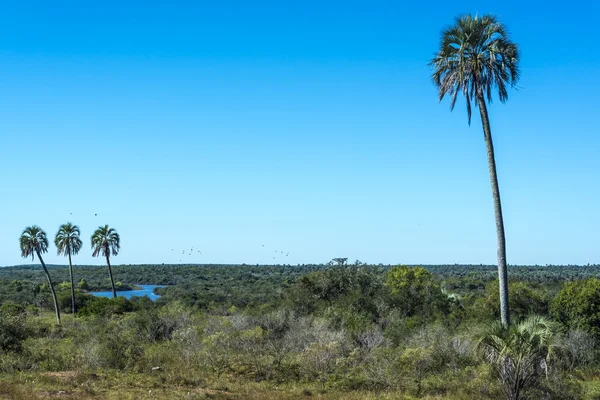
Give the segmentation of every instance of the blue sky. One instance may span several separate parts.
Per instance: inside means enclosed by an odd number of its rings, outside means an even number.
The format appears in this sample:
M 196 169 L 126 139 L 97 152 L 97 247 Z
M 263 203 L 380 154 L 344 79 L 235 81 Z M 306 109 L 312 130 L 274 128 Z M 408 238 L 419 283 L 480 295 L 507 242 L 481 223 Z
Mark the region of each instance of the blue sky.
M 108 223 L 122 235 L 122 251 L 114 263 L 319 263 L 338 256 L 376 263 L 495 263 L 496 248 L 494 218 L 483 136 L 477 112 L 469 127 L 462 101 L 451 114 L 446 101 L 439 105 L 427 65 L 438 44 L 440 31 L 462 13 L 496 13 L 509 28 L 513 39 L 521 45 L 522 80 L 505 105 L 494 101 L 490 109 L 507 234 L 507 257 L 510 264 L 599 263 L 600 134 L 597 99 L 600 88 L 600 50 L 596 29 L 600 3 L 589 0 L 549 7 L 547 2 L 501 1 L 415 2 L 370 1 L 316 2 L 127 2 L 3 2 L 0 31 L 0 265 L 29 263 L 19 257 L 18 238 L 24 226 L 39 224 L 52 238 L 61 223 L 71 221 L 81 226 L 85 247 L 74 263 L 103 263 L 91 257 L 88 238 L 97 226 Z M 52 245 L 45 261 L 63 264 Z

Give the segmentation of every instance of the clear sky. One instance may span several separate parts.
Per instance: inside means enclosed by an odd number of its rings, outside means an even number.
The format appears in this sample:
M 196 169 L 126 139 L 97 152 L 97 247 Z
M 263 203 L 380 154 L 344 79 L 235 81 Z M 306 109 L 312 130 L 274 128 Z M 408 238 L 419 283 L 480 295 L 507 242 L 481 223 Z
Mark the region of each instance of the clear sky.
M 74 263 L 104 263 L 91 257 L 89 238 L 95 227 L 107 223 L 122 235 L 122 251 L 113 263 L 321 263 L 340 256 L 375 263 L 495 263 L 496 257 L 495 228 L 484 141 L 477 110 L 469 127 L 462 100 L 451 114 L 447 102 L 438 104 L 427 64 L 438 46 L 440 31 L 462 13 L 496 13 L 508 27 L 522 54 L 520 90 L 510 92 L 508 104 L 492 103 L 490 110 L 507 234 L 507 256 L 509 264 L 600 263 L 600 133 L 598 95 L 600 88 L 600 48 L 597 31 L 600 2 L 595 0 L 549 3 L 545 1 L 293 1 L 189 1 L 22 2 L 6 0 L 0 14 L 0 266 L 32 262 L 20 258 L 18 237 L 25 226 L 38 223 L 52 239 L 60 224 L 69 221 L 81 226 L 85 247 Z M 46 262 L 64 264 L 52 244 Z

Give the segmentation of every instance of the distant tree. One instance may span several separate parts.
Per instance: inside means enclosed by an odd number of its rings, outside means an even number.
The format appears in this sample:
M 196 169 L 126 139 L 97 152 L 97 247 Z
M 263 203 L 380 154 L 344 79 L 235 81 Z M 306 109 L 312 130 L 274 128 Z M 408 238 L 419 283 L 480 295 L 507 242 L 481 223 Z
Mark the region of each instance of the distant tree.
M 333 262 L 338 265 L 341 266 L 345 265 L 348 259 L 346 258 L 333 258 L 332 261 Z
M 80 238 L 80 231 L 79 227 L 69 222 L 68 223 L 61 225 L 55 237 L 55 243 L 58 255 L 68 256 L 71 291 L 72 309 L 73 316 L 76 312 L 76 304 L 74 283 L 72 261 L 71 256 L 78 254 L 82 246 L 82 241 Z
M 78 287 L 82 290 L 89 290 L 89 286 L 85 278 L 81 278 L 81 279 L 78 284 Z
M 55 291 L 51 277 L 42 258 L 41 254 L 48 252 L 48 241 L 46 233 L 39 227 L 34 225 L 24 229 L 21 235 L 20 240 L 21 256 L 25 258 L 31 256 L 33 261 L 35 254 L 37 256 L 47 277 L 49 287 L 51 291 L 53 299 L 57 323 L 60 324 L 60 311 Z
M 110 263 L 110 256 L 117 256 L 120 249 L 120 237 L 118 233 L 107 225 L 98 228 L 93 234 L 91 238 L 91 243 L 93 251 L 92 257 L 96 257 L 101 255 L 106 258 L 107 267 L 112 287 L 113 297 L 117 298 L 116 290 Z
M 498 271 L 500 296 L 501 320 L 506 326 L 510 324 L 505 236 L 504 226 L 492 136 L 487 109 L 486 100 L 491 103 L 493 89 L 497 89 L 500 101 L 505 102 L 508 98 L 507 86 L 516 86 L 519 76 L 519 53 L 517 45 L 509 39 L 505 26 L 492 15 L 477 16 L 465 15 L 457 18 L 454 24 L 442 33 L 439 51 L 429 64 L 434 70 L 432 77 L 434 83 L 438 90 L 438 96 L 440 101 L 448 94 L 451 98 L 450 108 L 454 108 L 458 94 L 461 93 L 465 96 L 469 125 L 471 121 L 471 102 L 475 99 L 475 105 L 479 107 L 486 145 L 495 214 L 498 250 Z

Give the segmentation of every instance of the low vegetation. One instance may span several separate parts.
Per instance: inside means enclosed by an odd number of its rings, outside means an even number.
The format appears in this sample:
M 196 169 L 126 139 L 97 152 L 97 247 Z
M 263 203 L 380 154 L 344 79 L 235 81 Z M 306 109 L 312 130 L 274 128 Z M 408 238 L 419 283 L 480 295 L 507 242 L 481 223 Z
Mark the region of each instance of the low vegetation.
M 90 287 L 111 287 L 103 267 L 75 267 L 77 318 L 64 318 L 60 326 L 54 322 L 52 297 L 40 267 L 0 268 L 0 398 L 170 398 L 293 399 L 309 397 L 339 399 L 387 398 L 392 399 L 431 398 L 466 399 L 596 399 L 600 394 L 596 379 L 600 361 L 595 311 L 600 305 L 598 278 L 577 279 L 582 273 L 593 274 L 599 267 L 571 267 L 574 280 L 564 284 L 539 278 L 565 272 L 555 267 L 511 267 L 521 279 L 510 281 L 509 288 L 513 324 L 509 329 L 498 323 L 499 299 L 494 273 L 481 280 L 493 267 L 395 267 L 358 265 L 344 266 L 116 266 L 113 274 L 126 284 L 169 284 L 155 303 L 146 298 L 95 298 L 86 293 Z M 68 267 L 48 267 L 55 280 L 59 309 L 64 315 L 72 313 Z

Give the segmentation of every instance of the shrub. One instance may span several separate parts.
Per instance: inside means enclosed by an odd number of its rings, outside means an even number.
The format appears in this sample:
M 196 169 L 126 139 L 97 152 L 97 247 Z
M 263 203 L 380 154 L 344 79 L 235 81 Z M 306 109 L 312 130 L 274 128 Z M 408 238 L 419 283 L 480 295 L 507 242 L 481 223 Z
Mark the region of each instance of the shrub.
M 434 279 L 431 273 L 424 268 L 418 267 L 397 266 L 391 269 L 386 273 L 385 280 L 385 286 L 389 293 L 389 300 L 391 305 L 402 312 L 402 314 L 409 317 L 417 315 L 421 316 L 425 319 L 429 319 L 441 313 L 446 314 L 449 312 L 450 300 L 447 295 L 443 293 L 439 284 Z
M 23 341 L 28 337 L 30 333 L 25 325 L 22 317 L 6 314 L 2 312 L 0 315 L 0 352 L 16 351 L 17 352 L 21 350 Z
M 551 303 L 551 312 L 555 319 L 559 321 L 569 328 L 580 328 L 592 333 L 600 338 L 600 279 L 592 278 L 581 281 L 575 281 L 566 283 Z
M 585 369 L 594 365 L 598 354 L 597 345 L 598 341 L 594 335 L 586 331 L 580 329 L 576 329 L 568 332 L 563 338 L 561 346 L 564 356 L 562 360 L 564 367 L 570 371 L 581 368 Z
M 118 314 L 122 314 L 126 312 L 130 312 L 134 310 L 133 303 L 123 297 L 112 298 L 98 297 L 87 295 L 81 298 L 85 300 L 84 301 L 79 312 L 79 314 L 86 316 L 108 316 Z
M 550 300 L 546 291 L 535 285 L 527 282 L 519 281 L 514 282 L 509 282 L 509 303 L 512 321 L 517 322 L 530 315 L 547 315 L 549 307 Z M 484 319 L 493 319 L 495 320 L 500 318 L 500 306 L 499 297 L 498 280 L 496 279 L 486 285 L 484 297 L 476 300 L 473 306 L 474 317 L 479 320 Z
M 543 317 L 537 316 L 530 316 L 525 320 L 511 327 L 507 327 L 497 322 L 486 328 L 480 338 L 478 346 L 482 356 L 493 368 L 501 384 L 503 390 L 508 400 L 521 400 L 527 398 L 527 392 L 540 388 L 541 377 L 548 374 L 549 364 L 558 353 L 559 337 L 557 324 Z

